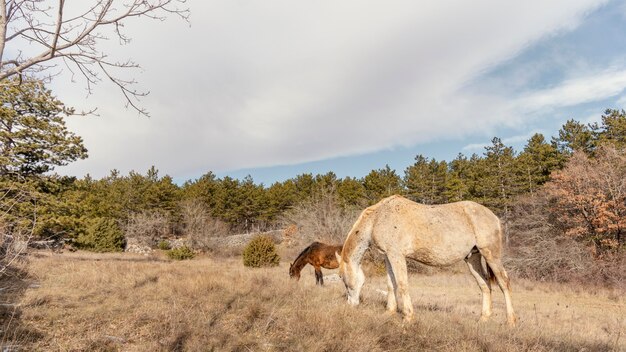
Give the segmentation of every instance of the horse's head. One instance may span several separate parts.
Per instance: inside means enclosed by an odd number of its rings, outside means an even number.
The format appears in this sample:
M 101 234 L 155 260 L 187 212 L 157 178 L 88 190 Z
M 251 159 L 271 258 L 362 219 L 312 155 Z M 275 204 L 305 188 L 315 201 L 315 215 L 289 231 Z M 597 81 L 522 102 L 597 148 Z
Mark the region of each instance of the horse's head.
M 294 263 L 290 263 L 289 273 L 290 277 L 290 278 L 294 278 L 297 280 L 301 279 L 300 278 L 300 273 L 293 264 Z
M 365 277 L 363 271 L 359 265 L 355 265 L 354 263 L 343 260 L 341 255 L 336 252 L 335 254 L 339 265 L 339 274 L 346 288 L 348 303 L 351 305 L 358 305 L 360 300 L 360 292 L 365 280 Z

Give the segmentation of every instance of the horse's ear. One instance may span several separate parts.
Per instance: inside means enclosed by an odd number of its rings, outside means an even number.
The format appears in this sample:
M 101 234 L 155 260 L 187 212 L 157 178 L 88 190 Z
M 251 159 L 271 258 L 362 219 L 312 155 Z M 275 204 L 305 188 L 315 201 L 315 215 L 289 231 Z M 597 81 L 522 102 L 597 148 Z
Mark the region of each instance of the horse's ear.
M 337 252 L 335 252 L 336 260 L 337 258 L 338 263 L 341 263 L 342 262 L 342 258 L 340 254 Z

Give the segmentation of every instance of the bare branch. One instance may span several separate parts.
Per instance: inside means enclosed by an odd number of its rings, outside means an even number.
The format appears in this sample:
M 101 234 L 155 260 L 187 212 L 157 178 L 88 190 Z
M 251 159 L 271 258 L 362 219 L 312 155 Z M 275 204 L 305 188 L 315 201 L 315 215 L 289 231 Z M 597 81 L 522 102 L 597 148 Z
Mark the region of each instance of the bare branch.
M 63 17 L 64 4 L 65 0 L 59 0 L 59 5 L 57 23 L 56 29 L 51 46 L 51 50 L 50 55 L 51 58 L 54 57 L 55 52 L 57 47 L 57 43 L 60 36 L 62 23 L 63 23 L 62 17 Z
M 65 18 L 66 8 L 66 0 L 59 0 L 57 7 L 51 8 L 45 0 L 0 0 L 0 85 L 13 76 L 25 74 L 40 74 L 54 66 L 58 58 L 69 68 L 68 62 L 86 79 L 87 92 L 91 94 L 93 85 L 102 82 L 98 74 L 102 74 L 117 86 L 126 100 L 126 106 L 131 107 L 143 115 L 147 115 L 147 111 L 138 105 L 139 98 L 146 96 L 149 92 L 141 92 L 131 87 L 136 84 L 135 80 L 126 80 L 117 76 L 113 69 L 123 68 L 140 68 L 130 60 L 124 62 L 111 62 L 107 60 L 107 55 L 99 49 L 99 42 L 109 39 L 99 30 L 107 28 L 113 32 L 121 44 L 128 44 L 131 38 L 122 32 L 125 23 L 131 19 L 144 17 L 154 20 L 163 20 L 168 16 L 173 15 L 187 21 L 189 16 L 189 9 L 178 9 L 178 5 L 186 4 L 186 0 L 91 0 L 91 4 L 74 17 Z M 22 57 L 18 47 L 16 57 L 3 58 L 4 47 L 9 43 L 16 45 L 29 43 L 31 47 L 40 49 L 38 54 Z M 44 64 L 51 61 L 50 67 Z M 73 78 L 75 71 L 70 69 Z

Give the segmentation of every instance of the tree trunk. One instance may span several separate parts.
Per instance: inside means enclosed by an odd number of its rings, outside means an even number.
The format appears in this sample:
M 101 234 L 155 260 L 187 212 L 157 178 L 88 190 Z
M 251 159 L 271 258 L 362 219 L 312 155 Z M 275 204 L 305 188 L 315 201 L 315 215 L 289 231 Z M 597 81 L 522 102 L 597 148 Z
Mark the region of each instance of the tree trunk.
M 7 22 L 6 1 L 4 0 L 0 0 L 0 69 L 2 68 L 3 56 L 4 49 L 5 45 L 6 34 Z

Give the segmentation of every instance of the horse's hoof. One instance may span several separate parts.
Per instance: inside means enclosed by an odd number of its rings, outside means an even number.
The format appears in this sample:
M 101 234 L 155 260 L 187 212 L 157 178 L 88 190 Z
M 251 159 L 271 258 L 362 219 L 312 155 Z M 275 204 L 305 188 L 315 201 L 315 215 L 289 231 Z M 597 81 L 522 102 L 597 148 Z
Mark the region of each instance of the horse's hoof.
M 399 312 L 398 311 L 397 308 L 387 308 L 385 312 L 390 315 L 394 315 Z
M 517 318 L 515 317 L 511 317 L 513 318 L 508 318 L 507 325 L 512 328 L 516 326 L 517 322 Z

